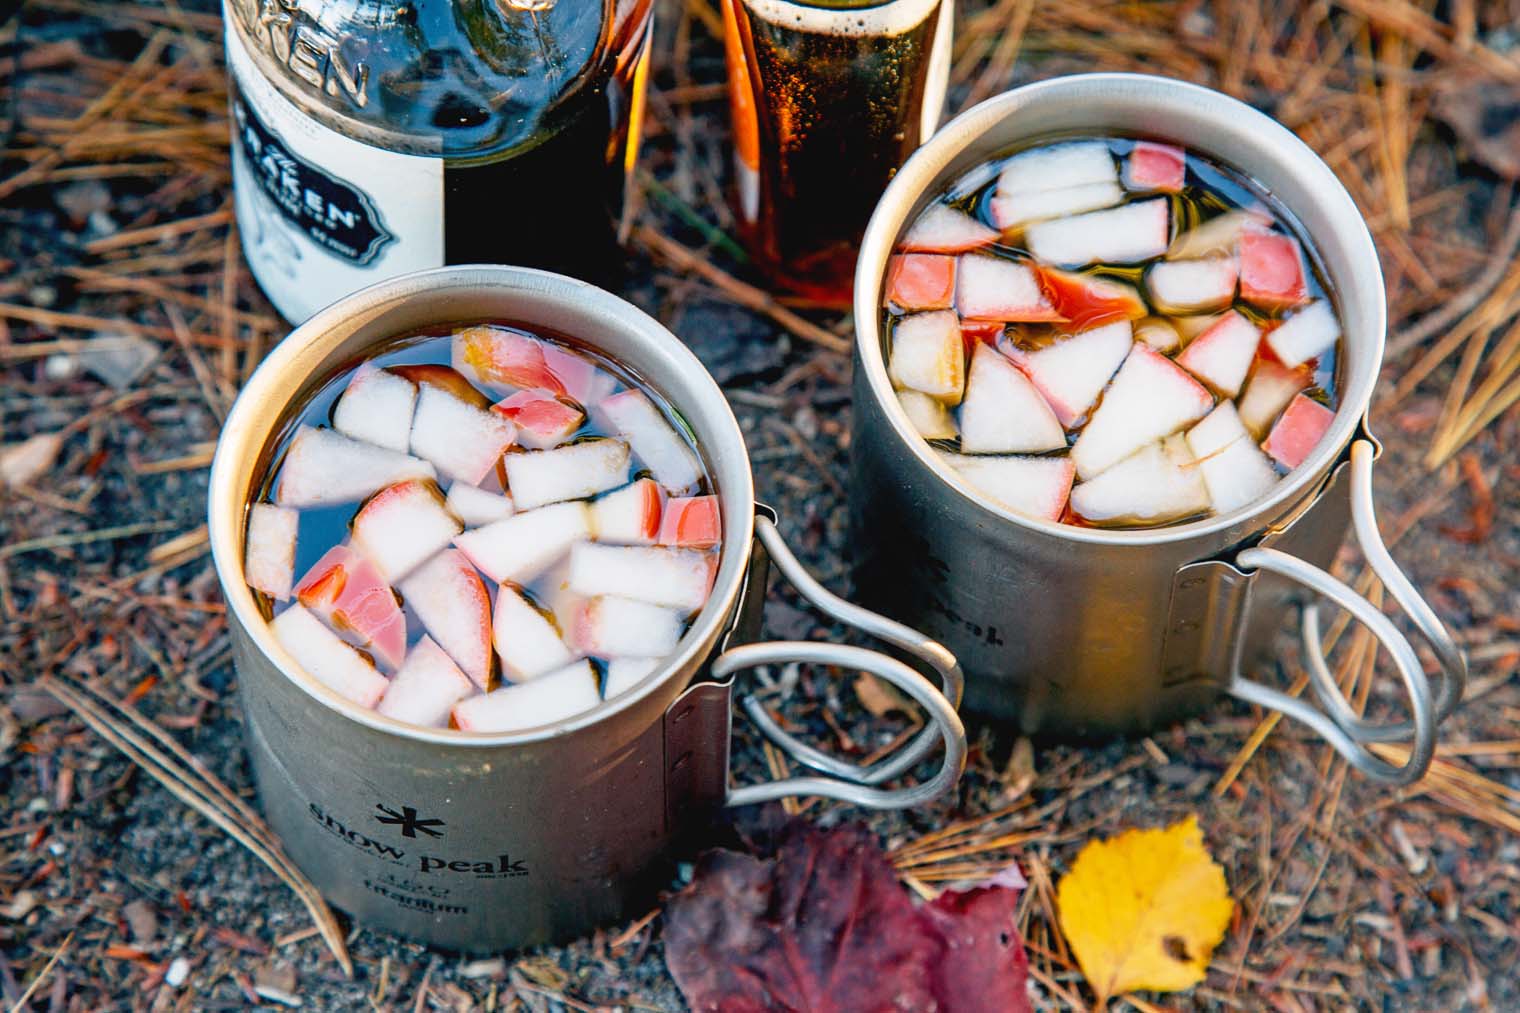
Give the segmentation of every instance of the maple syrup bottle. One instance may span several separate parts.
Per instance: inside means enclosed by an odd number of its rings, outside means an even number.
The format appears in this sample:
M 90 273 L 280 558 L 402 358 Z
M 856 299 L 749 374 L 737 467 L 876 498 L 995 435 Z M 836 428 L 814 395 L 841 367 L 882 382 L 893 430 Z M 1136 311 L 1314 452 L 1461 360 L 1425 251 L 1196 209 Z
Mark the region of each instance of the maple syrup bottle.
M 623 261 L 613 232 L 638 143 L 652 0 L 224 0 L 235 205 L 243 249 L 255 277 L 281 314 L 295 323 L 357 289 L 408 271 L 459 263 L 508 263 L 550 269 L 607 285 L 617 282 Z

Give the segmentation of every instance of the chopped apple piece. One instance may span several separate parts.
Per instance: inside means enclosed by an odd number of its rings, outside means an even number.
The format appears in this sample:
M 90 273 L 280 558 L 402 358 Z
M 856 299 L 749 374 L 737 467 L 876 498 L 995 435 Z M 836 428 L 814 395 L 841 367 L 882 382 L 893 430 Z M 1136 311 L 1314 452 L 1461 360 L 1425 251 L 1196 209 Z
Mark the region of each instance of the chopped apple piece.
M 532 450 L 541 450 L 556 447 L 568 440 L 581 426 L 586 417 L 580 409 L 567 404 L 546 391 L 519 391 L 494 406 L 493 410 L 513 423 L 517 428 L 517 443 Z
M 277 615 L 269 624 L 276 638 L 306 674 L 343 697 L 366 708 L 373 708 L 387 690 L 390 682 L 351 645 L 343 641 L 302 605 L 293 604 Z
M 1111 378 L 1125 360 L 1133 343 L 1130 323 L 1122 320 L 1080 332 L 1033 351 L 1024 350 L 1009 342 L 1002 344 L 1003 352 L 1027 374 L 1053 410 L 1062 427 L 1071 428 L 1088 412 Z
M 436 386 L 425 384 L 420 388 L 410 439 L 413 453 L 431 462 L 445 475 L 477 485 L 499 462 L 503 453 L 516 439 L 516 427 L 503 416 L 468 404 Z
M 1187 441 L 1201 471 L 1216 513 L 1228 513 L 1261 497 L 1277 482 L 1278 475 L 1242 424 L 1232 402 L 1224 401 L 1187 433 Z
M 1334 421 L 1334 411 L 1301 393 L 1295 396 L 1282 416 L 1273 427 L 1262 449 L 1280 464 L 1291 470 L 1299 466 L 1317 446 Z
M 1234 298 L 1238 269 L 1235 258 L 1218 256 L 1192 260 L 1166 260 L 1155 263 L 1146 271 L 1146 284 L 1153 306 L 1162 312 L 1173 314 L 1189 314 L 1221 309 L 1230 305 Z
M 643 464 L 670 494 L 679 494 L 693 489 L 701 479 L 702 471 L 694 451 L 680 436 L 652 401 L 640 391 L 628 390 L 600 401 L 597 411 L 608 427 L 623 437 Z
M 1297 367 L 1316 359 L 1332 348 L 1340 336 L 1340 325 L 1327 300 L 1318 300 L 1301 309 L 1267 334 L 1266 341 L 1279 360 L 1288 367 Z
M 279 505 L 294 507 L 327 506 L 360 500 L 393 483 L 410 479 L 436 477 L 433 465 L 421 459 L 354 440 L 334 431 L 302 425 L 292 439 L 280 468 L 276 499 Z
M 1006 323 L 1001 321 L 976 321 L 962 321 L 960 328 L 963 346 L 968 357 L 979 343 L 996 346 L 997 340 L 1006 332 Z
M 1147 317 L 1134 323 L 1134 339 L 1142 342 L 1161 353 L 1169 353 L 1177 349 L 1181 342 L 1181 336 L 1176 326 L 1165 317 Z
M 1246 230 L 1271 225 L 1272 217 L 1262 208 L 1229 210 L 1178 236 L 1171 244 L 1166 253 L 1167 259 L 1195 259 L 1216 255 L 1235 255 L 1240 237 Z
M 522 389 L 545 389 L 557 394 L 566 394 L 564 386 L 546 361 L 545 344 L 535 337 L 509 328 L 492 325 L 480 325 L 466 328 L 454 334 L 452 341 L 452 362 L 455 369 L 484 384 Z
M 684 629 L 680 615 L 672 609 L 620 597 L 605 596 L 590 599 L 584 605 L 573 628 L 572 641 L 581 653 L 602 658 L 631 657 L 664 657 L 675 650 Z
M 466 556 L 458 549 L 446 549 L 414 570 L 397 586 L 405 601 L 430 635 L 481 690 L 489 689 L 492 664 L 491 651 L 491 606 L 488 590 Z
M 358 368 L 333 409 L 333 428 L 351 438 L 402 453 L 408 452 L 411 421 L 417 394 L 417 386 L 406 379 L 366 362 Z
M 446 507 L 468 527 L 474 527 L 490 523 L 511 515 L 515 510 L 510 496 L 490 492 L 461 481 L 455 481 L 450 486 L 446 500 Z
M 456 703 L 472 694 L 475 687 L 444 650 L 429 637 L 424 636 L 412 647 L 376 708 L 381 715 L 425 727 L 447 727 L 451 710 Z
M 495 733 L 525 730 L 567 719 L 595 707 L 601 701 L 595 672 L 588 661 L 580 660 L 556 671 L 524 683 L 504 686 L 490 693 L 467 698 L 454 706 L 453 721 L 463 731 L 479 733 Z
M 1207 488 L 1184 439 L 1178 433 L 1161 442 L 1149 444 L 1072 490 L 1070 500 L 1072 512 L 1092 524 L 1162 524 L 1206 512 L 1211 507 Z
M 933 311 L 902 317 L 894 324 L 889 371 L 894 387 L 917 390 L 947 404 L 958 404 L 963 396 L 965 365 L 959 320 L 953 311 Z
M 896 392 L 900 404 L 916 431 L 925 439 L 954 439 L 959 433 L 949 411 L 941 401 L 915 390 L 901 389 Z
M 1044 397 L 1018 367 L 998 352 L 985 345 L 979 345 L 973 355 L 965 398 L 960 410 L 961 448 L 964 453 L 1026 453 L 1063 449 L 1066 445 L 1064 428 Z
M 299 516 L 296 510 L 265 503 L 255 503 L 250 507 L 246 535 L 244 577 L 250 586 L 280 600 L 288 598 L 291 594 Z
M 601 368 L 591 359 L 572 350 L 560 347 L 551 342 L 541 342 L 541 348 L 546 366 L 557 382 L 557 386 L 551 385 L 546 389 L 551 394 L 561 388 L 565 394 L 581 406 L 594 405 L 614 392 L 618 379 L 610 372 Z
M 595 499 L 590 505 L 591 534 L 598 541 L 614 544 L 637 545 L 650 545 L 656 542 L 661 526 L 663 494 L 660 485 L 652 479 L 644 478 Z
M 1089 480 L 1147 444 L 1166 437 L 1207 414 L 1215 403 L 1209 392 L 1175 364 L 1146 345 L 1136 343 L 1131 350 L 1072 449 L 1071 456 L 1081 479 Z
M 951 308 L 954 298 L 956 270 L 956 258 L 948 255 L 909 253 L 892 256 L 889 265 L 887 279 L 888 299 L 899 308 L 909 311 Z
M 1292 369 L 1270 359 L 1259 358 L 1253 366 L 1238 402 L 1238 412 L 1245 427 L 1255 438 L 1262 438 L 1295 395 L 1312 385 L 1312 374 L 1305 368 Z
M 564 642 L 552 621 L 511 585 L 504 584 L 498 590 L 494 612 L 493 637 L 497 653 L 501 660 L 503 677 L 513 682 L 525 682 L 569 664 L 575 656 Z
M 1239 239 L 1240 275 L 1240 294 L 1245 301 L 1270 310 L 1280 310 L 1301 304 L 1308 298 L 1303 255 L 1298 241 L 1291 236 L 1258 228 L 1244 230 Z
M 1080 266 L 1092 263 L 1125 264 L 1141 262 L 1163 254 L 1168 246 L 1170 213 L 1167 199 L 1159 198 L 1060 219 L 1032 224 L 1026 231 L 1026 243 L 1033 256 L 1046 263 L 1065 266 Z
M 522 512 L 456 536 L 453 542 L 478 569 L 497 582 L 511 581 L 526 583 L 547 569 L 568 552 L 572 544 L 590 538 L 589 511 L 585 503 L 574 501 Z
M 692 612 L 701 607 L 708 597 L 712 573 L 706 553 L 682 549 L 608 546 L 594 543 L 581 543 L 572 547 L 570 561 L 570 590 L 585 597 L 618 596 Z
M 994 226 L 1005 232 L 1015 231 L 1031 223 L 1114 206 L 1123 199 L 1123 191 L 1116 182 L 1102 182 L 1071 186 L 1055 189 L 994 195 L 989 202 L 989 210 Z
M 387 367 L 387 371 L 420 387 L 432 387 L 473 407 L 481 409 L 490 408 L 491 400 L 478 390 L 466 376 L 450 366 L 434 363 L 404 364 Z
M 1184 184 L 1186 168 L 1186 157 L 1183 149 L 1177 146 L 1153 142 L 1137 141 L 1125 162 L 1123 176 L 1125 186 L 1131 190 L 1176 193 L 1181 191 Z
M 981 254 L 966 254 L 959 258 L 956 286 L 956 306 L 962 318 L 1002 321 L 1051 321 L 1060 319 L 1060 315 L 1047 297 L 1033 268 L 1029 264 Z
M 1232 398 L 1238 393 L 1257 351 L 1261 336 L 1259 329 L 1241 314 L 1233 310 L 1226 313 L 1208 329 L 1193 339 L 1176 359 L 1177 364 L 1186 369 L 1221 397 Z
M 660 667 L 662 659 L 652 658 L 630 658 L 612 658 L 608 663 L 602 690 L 603 700 L 609 700 L 631 689 Z
M 392 669 L 403 661 L 406 644 L 406 620 L 394 593 L 375 564 L 347 545 L 337 545 L 324 554 L 307 572 L 296 588 L 297 601 L 338 630 L 350 634 Z
M 901 249 L 913 252 L 958 253 L 989 245 L 999 238 L 995 230 L 960 211 L 936 202 L 924 210 L 904 235 L 900 244 Z
M 625 484 L 628 476 L 629 446 L 620 440 L 594 439 L 550 450 L 508 454 L 504 462 L 514 503 L 521 509 L 530 509 L 560 501 L 585 498 Z
M 671 498 L 664 508 L 658 541 L 660 545 L 684 548 L 710 548 L 719 544 L 722 536 L 718 499 L 714 494 L 687 498 Z
M 942 455 L 946 462 L 971 485 L 996 505 L 1015 513 L 1049 521 L 1057 521 L 1064 511 L 1075 471 L 1071 459 L 1066 456 L 1023 457 L 1019 456 L 967 456 L 946 453 Z
M 431 481 L 413 480 L 387 487 L 366 502 L 352 521 L 352 539 L 354 547 L 373 562 L 387 582 L 394 583 L 447 545 L 464 527 L 446 508 L 437 487 Z
M 1083 330 L 1116 320 L 1135 319 L 1145 316 L 1148 311 L 1139 293 L 1133 286 L 1110 278 L 1036 266 L 1041 286 L 1059 314 L 1075 330 Z
M 1113 157 L 1106 144 L 1100 141 L 1081 141 L 1044 146 L 1013 155 L 1004 162 L 998 178 L 996 193 L 1000 195 L 1056 190 L 1076 186 L 1107 183 L 1117 184 L 1118 176 Z

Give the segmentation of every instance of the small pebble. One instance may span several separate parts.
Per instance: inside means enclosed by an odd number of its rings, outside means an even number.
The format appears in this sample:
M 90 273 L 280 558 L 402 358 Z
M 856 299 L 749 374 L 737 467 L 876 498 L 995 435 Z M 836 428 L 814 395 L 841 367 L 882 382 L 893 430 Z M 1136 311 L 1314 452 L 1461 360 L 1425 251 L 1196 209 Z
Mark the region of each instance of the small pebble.
M 45 433 L 35 435 L 26 440 L 0 447 L 0 485 L 18 486 L 29 485 L 51 467 L 63 446 L 64 439 L 60 433 Z
M 458 972 L 461 977 L 468 978 L 503 977 L 506 972 L 506 963 L 501 957 L 471 961 L 466 963 L 459 968 Z
M 164 982 L 172 988 L 180 988 L 188 978 L 190 968 L 189 960 L 181 956 L 173 959 L 165 973 Z
M 126 904 L 122 909 L 122 914 L 127 922 L 134 942 L 147 943 L 156 937 L 158 930 L 158 918 L 151 904 L 142 899 L 136 899 Z
M 21 890 L 14 895 L 10 903 L 4 910 L 5 917 L 14 921 L 21 920 L 37 906 L 38 900 L 37 895 L 29 890 Z
M 68 353 L 56 353 L 44 359 L 44 375 L 49 381 L 60 382 L 72 379 L 78 375 L 80 371 L 79 361 L 72 355 Z

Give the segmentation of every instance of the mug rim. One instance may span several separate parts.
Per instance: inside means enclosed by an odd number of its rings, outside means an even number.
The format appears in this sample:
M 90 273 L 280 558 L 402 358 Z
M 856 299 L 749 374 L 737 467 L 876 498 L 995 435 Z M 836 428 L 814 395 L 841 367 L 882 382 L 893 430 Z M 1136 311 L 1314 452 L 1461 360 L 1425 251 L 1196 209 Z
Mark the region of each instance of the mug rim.
M 297 326 L 265 356 L 237 397 L 223 424 L 210 471 L 207 520 L 212 559 L 230 614 L 260 653 L 290 682 L 334 713 L 388 735 L 446 746 L 483 747 L 519 745 L 572 735 L 634 708 L 680 672 L 695 673 L 723 636 L 743 586 L 752 550 L 755 505 L 752 468 L 739 424 L 717 383 L 695 355 L 672 331 L 631 302 L 586 282 L 539 269 L 481 264 L 440 267 L 398 275 L 338 299 Z M 491 289 L 521 305 L 522 311 L 499 314 L 528 328 L 552 326 L 534 322 L 532 315 L 550 304 L 589 309 L 633 341 L 647 344 L 660 359 L 694 379 L 704 410 L 715 422 L 707 433 L 656 377 L 638 369 L 639 377 L 675 408 L 696 434 L 698 451 L 719 495 L 722 534 L 718 570 L 711 593 L 674 652 L 633 687 L 578 714 L 549 723 L 509 732 L 479 732 L 421 726 L 393 719 L 349 700 L 308 674 L 276 640 L 244 577 L 245 517 L 257 462 L 292 402 L 297 385 L 313 375 L 334 370 L 333 354 L 356 330 L 380 322 L 412 298 Z M 600 351 L 595 335 L 568 335 Z M 378 344 L 412 328 L 400 328 L 371 342 Z M 621 356 L 603 352 L 626 366 Z
M 897 173 L 873 212 L 862 242 L 854 282 L 855 352 L 870 391 L 897 437 L 938 481 L 996 520 L 1075 542 L 1108 545 L 1153 545 L 1177 542 L 1239 528 L 1302 498 L 1338 458 L 1362 426 L 1381 366 L 1386 336 L 1386 293 L 1375 245 L 1355 202 L 1327 164 L 1299 137 L 1271 117 L 1219 91 L 1160 75 L 1108 72 L 1059 76 L 1013 88 L 959 113 L 913 154 Z M 1314 188 L 1315 203 L 1346 248 L 1351 269 L 1332 279 L 1345 349 L 1355 340 L 1366 349 L 1352 365 L 1345 355 L 1341 398 L 1330 428 L 1310 456 L 1278 481 L 1271 492 L 1229 512 L 1179 524 L 1134 528 L 1081 527 L 1022 515 L 990 501 L 943 461 L 913 426 L 898 401 L 886 369 L 880 340 L 881 292 L 890 256 L 901 231 L 952 179 L 939 177 L 953 161 L 982 144 L 987 135 L 1028 108 L 1064 104 L 1092 109 L 1118 98 L 1123 105 L 1141 103 L 1164 108 L 1182 120 L 1205 123 L 1250 138 L 1254 160 L 1270 159 Z M 1354 336 L 1344 316 L 1345 294 L 1355 286 L 1362 286 L 1367 318 Z M 1218 155 L 1202 144 L 1191 145 L 1205 154 L 1255 177 L 1242 159 Z M 1020 142 L 1060 136 L 1058 128 L 1021 137 Z M 1273 195 L 1298 220 L 1302 210 L 1278 193 Z M 1118 134 L 1136 131 L 1113 127 Z

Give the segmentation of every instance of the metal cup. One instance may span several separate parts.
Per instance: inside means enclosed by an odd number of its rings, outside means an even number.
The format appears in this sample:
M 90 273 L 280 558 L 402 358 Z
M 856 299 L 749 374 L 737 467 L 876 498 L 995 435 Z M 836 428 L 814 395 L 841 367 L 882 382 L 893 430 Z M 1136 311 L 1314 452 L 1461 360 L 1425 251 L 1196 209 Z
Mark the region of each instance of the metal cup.
M 814 582 L 784 545 L 768 509 L 755 505 L 751 470 L 741 431 L 717 384 L 685 346 L 653 318 L 612 294 L 565 277 L 521 268 L 470 266 L 400 276 L 345 298 L 302 324 L 267 357 L 238 398 L 221 435 L 211 475 L 209 526 L 214 561 L 227 601 L 250 754 L 264 811 L 294 860 L 329 900 L 366 924 L 454 950 L 489 951 L 576 936 L 649 896 L 650 877 L 680 831 L 709 806 L 739 805 L 797 795 L 819 795 L 877 809 L 920 805 L 950 788 L 965 765 L 965 734 L 955 712 L 962 680 L 954 658 L 941 646 L 900 625 L 842 601 Z M 388 338 L 444 322 L 501 319 L 578 337 L 620 361 L 664 394 L 689 423 L 714 478 L 724 525 L 721 560 L 710 599 L 668 663 L 634 688 L 590 712 L 518 734 L 478 734 L 405 725 L 353 704 L 306 676 L 275 640 L 243 577 L 245 513 L 281 433 L 314 390 Z M 895 755 L 865 769 L 827 756 L 787 736 L 753 701 L 745 701 L 765 734 L 804 764 L 830 773 L 731 788 L 728 767 L 734 675 L 742 669 L 794 661 L 866 670 L 895 684 L 925 708 L 929 726 Z M 903 662 L 863 648 L 808 642 L 756 642 L 770 561 L 820 610 L 919 658 L 939 675 L 940 690 Z M 910 787 L 881 788 L 942 744 L 942 761 L 932 778 Z
M 1141 732 L 1195 713 L 1224 693 L 1281 712 L 1312 727 L 1356 767 L 1375 779 L 1402 785 L 1419 779 L 1432 757 L 1436 727 L 1459 703 L 1466 676 L 1466 661 L 1439 620 L 1391 559 L 1379 536 L 1372 503 L 1371 468 L 1380 448 L 1368 431 L 1366 417 L 1382 360 L 1386 325 L 1384 290 L 1374 243 L 1351 198 L 1328 167 L 1298 138 L 1272 119 L 1221 93 L 1169 79 L 1127 73 L 1063 77 L 1016 89 L 982 103 L 948 123 L 899 172 L 874 212 L 861 249 L 855 284 L 856 327 L 851 500 L 856 587 L 865 603 L 940 640 L 955 653 L 968 674 L 967 708 L 1015 723 L 1022 731 L 1085 735 Z M 1242 169 L 1280 199 L 1313 239 L 1344 318 L 1341 403 L 1329 432 L 1312 455 L 1261 499 L 1228 514 L 1147 530 L 1100 530 L 1044 522 L 1005 511 L 975 492 L 919 438 L 894 396 L 883 358 L 882 295 L 886 262 L 902 231 L 953 179 L 1008 150 L 1062 134 L 1137 135 L 1171 141 Z M 1328 599 L 1367 626 L 1387 650 L 1407 691 L 1410 720 L 1378 725 L 1360 718 L 1340 692 L 1324 660 L 1315 595 Z M 1379 610 L 1326 571 L 1351 524 L 1371 568 L 1435 654 L 1441 672 L 1433 688 L 1409 642 Z M 1310 686 L 1321 707 L 1245 677 L 1253 667 L 1271 658 L 1273 639 L 1292 610 L 1299 609 Z M 1368 742 L 1407 742 L 1409 759 L 1398 767 L 1371 753 Z

